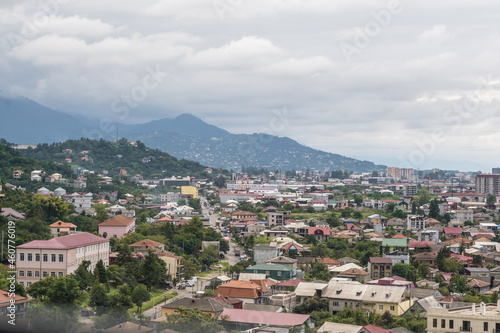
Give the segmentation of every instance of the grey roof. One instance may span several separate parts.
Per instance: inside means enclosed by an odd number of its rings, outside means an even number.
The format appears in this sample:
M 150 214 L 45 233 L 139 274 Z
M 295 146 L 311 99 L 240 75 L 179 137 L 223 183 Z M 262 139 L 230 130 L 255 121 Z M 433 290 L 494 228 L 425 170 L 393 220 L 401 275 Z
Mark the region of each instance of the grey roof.
M 266 263 L 271 263 L 275 264 L 278 263 L 283 264 L 290 263 L 292 264 L 297 262 L 299 260 L 291 258 L 282 256 L 280 256 L 266 261 Z
M 283 308 L 281 306 L 277 305 L 253 304 L 255 303 L 243 303 L 243 309 L 248 310 L 254 310 L 270 312 L 281 312 L 279 311 Z
M 465 269 L 470 272 L 480 272 L 489 273 L 489 270 L 486 268 L 478 268 L 470 267 L 466 267 Z
M 296 295 L 299 297 L 313 297 L 316 293 L 316 291 L 320 289 L 322 290 L 328 286 L 328 284 L 326 283 L 303 282 L 302 282 L 300 283 L 299 283 L 295 290 Z
M 368 285 L 360 284 L 359 282 L 349 281 L 330 281 L 322 296 L 331 299 L 341 299 L 388 303 L 400 303 L 406 289 L 398 286 Z
M 430 296 L 437 297 L 442 297 L 442 295 L 438 290 L 421 288 L 413 288 L 410 292 L 410 296 L 416 298 L 421 299 L 426 298 Z
M 361 326 L 346 324 L 337 323 L 331 322 L 326 322 L 318 329 L 317 333 L 356 333 L 360 331 L 363 327 Z
M 232 308 L 232 306 L 228 304 L 218 300 L 211 298 L 192 298 L 184 297 L 186 298 L 179 299 L 167 304 L 166 304 L 161 307 L 166 308 L 175 308 L 180 307 L 189 308 L 197 308 L 201 311 L 212 312 L 222 312 L 226 308 Z
M 439 303 L 437 301 L 433 296 L 429 296 L 429 297 L 424 298 L 417 301 L 422 307 L 426 312 L 429 308 L 437 308 L 441 307 Z
M 413 333 L 415 332 L 403 327 L 395 327 L 397 328 L 392 328 L 389 330 L 393 333 Z

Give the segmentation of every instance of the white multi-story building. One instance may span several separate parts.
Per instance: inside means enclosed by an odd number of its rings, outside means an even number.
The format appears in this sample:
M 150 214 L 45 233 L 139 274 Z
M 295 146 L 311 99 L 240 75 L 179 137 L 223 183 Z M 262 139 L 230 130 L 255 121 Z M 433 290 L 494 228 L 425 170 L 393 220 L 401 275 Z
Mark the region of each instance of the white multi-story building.
M 478 305 L 473 303 L 467 308 L 448 309 L 442 308 L 429 308 L 426 314 L 427 318 L 427 333 L 452 333 L 475 332 L 491 332 L 495 333 L 500 331 L 500 301 L 496 304 L 486 304 L 482 303 Z
M 109 263 L 109 240 L 89 233 L 80 233 L 49 239 L 51 240 L 37 240 L 18 246 L 16 250 L 16 260 L 17 282 L 26 287 L 28 287 L 33 283 L 48 276 L 66 276 L 74 272 L 84 260 L 90 261 L 89 269 L 92 271 L 101 259 L 106 267 Z

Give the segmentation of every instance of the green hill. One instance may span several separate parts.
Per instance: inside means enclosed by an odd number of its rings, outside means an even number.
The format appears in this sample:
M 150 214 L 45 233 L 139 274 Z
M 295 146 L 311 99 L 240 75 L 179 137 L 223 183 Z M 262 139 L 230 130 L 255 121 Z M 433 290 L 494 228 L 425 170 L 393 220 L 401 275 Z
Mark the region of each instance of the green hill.
M 46 160 L 42 161 L 27 157 L 23 157 L 20 152 L 12 148 L 10 143 L 0 138 L 0 179 L 5 182 L 12 182 L 14 170 L 20 170 L 24 172 L 21 178 L 22 180 L 26 180 L 30 179 L 30 173 L 34 170 L 44 170 L 47 174 L 59 173 L 63 175 L 63 177 L 70 178 L 73 170 L 67 165 L 54 163 Z
M 149 148 L 139 141 L 130 144 L 125 138 L 115 142 L 101 140 L 80 139 L 50 144 L 40 144 L 35 149 L 29 148 L 22 151 L 24 156 L 40 160 L 57 162 L 101 173 L 106 169 L 111 177 L 119 174 L 121 169 L 126 170 L 128 175 L 140 174 L 146 178 L 162 178 L 174 176 L 192 176 L 200 178 L 212 178 L 213 176 L 205 171 L 206 167 L 197 162 L 176 158 L 157 149 Z

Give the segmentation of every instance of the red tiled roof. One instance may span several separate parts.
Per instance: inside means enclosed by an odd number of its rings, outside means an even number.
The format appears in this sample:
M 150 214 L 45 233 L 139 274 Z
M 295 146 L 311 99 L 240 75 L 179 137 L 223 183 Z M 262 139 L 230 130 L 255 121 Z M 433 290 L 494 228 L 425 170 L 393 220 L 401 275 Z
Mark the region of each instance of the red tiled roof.
M 394 235 L 392 238 L 395 239 L 406 239 L 406 236 L 399 234 Z
M 299 283 L 303 282 L 307 282 L 307 281 L 299 279 L 292 279 L 278 284 L 275 286 L 283 287 L 287 287 L 294 286 L 294 287 L 298 286 Z
M 16 247 L 18 248 L 35 249 L 70 249 L 79 247 L 92 245 L 109 242 L 110 241 L 106 239 L 89 233 L 81 233 L 59 237 L 48 240 L 36 240 Z
M 330 235 L 330 229 L 327 227 L 309 227 L 308 230 L 308 235 L 315 235 L 317 231 L 321 231 L 323 235 Z
M 369 260 L 370 263 L 375 264 L 392 264 L 392 262 L 391 258 L 377 257 L 370 257 Z
M 9 297 L 9 293 L 8 291 L 0 290 L 0 307 L 5 306 L 9 304 L 11 300 L 15 300 L 15 303 L 23 303 L 28 302 L 28 299 L 18 294 L 13 295 L 13 297 Z
M 164 246 L 164 244 L 148 239 L 143 239 L 145 240 L 142 240 L 133 244 L 129 245 L 131 247 L 141 247 L 145 246 L 156 247 Z
M 444 227 L 443 229 L 445 234 L 462 234 L 462 228 L 460 227 Z
M 50 228 L 55 228 L 59 227 L 64 228 L 77 228 L 77 226 L 71 223 L 69 223 L 61 221 L 57 221 L 50 225 Z
M 391 331 L 386 329 L 381 328 L 373 325 L 365 325 L 367 326 L 362 327 L 367 330 L 371 333 L 391 333 Z
M 282 313 L 263 311 L 239 309 L 225 309 L 219 317 L 219 321 L 223 318 L 230 322 L 257 324 L 275 326 L 297 326 L 302 325 L 311 317 L 308 315 L 289 313 Z
M 238 281 L 232 280 L 227 283 L 219 286 L 218 285 L 216 293 L 226 297 L 243 298 L 250 298 L 255 299 L 259 297 L 259 292 L 262 288 L 257 284 L 250 281 Z
M 127 226 L 134 222 L 136 220 L 133 218 L 131 218 L 124 215 L 117 215 L 119 216 L 114 217 L 103 222 L 98 225 L 101 226 Z

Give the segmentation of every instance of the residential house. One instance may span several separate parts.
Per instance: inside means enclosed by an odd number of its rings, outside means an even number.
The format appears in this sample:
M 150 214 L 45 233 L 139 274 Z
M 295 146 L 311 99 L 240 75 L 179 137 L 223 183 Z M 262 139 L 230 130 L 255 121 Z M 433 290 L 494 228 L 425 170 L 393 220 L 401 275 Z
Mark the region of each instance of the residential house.
M 298 260 L 292 258 L 281 256 L 274 258 L 266 261 L 266 264 L 274 264 L 285 265 L 290 267 L 294 269 L 297 269 L 297 264 Z
M 93 195 L 92 193 L 82 194 L 77 193 L 73 193 L 69 198 L 69 202 L 75 207 L 75 212 L 80 213 L 89 209 L 92 207 L 91 202 Z
M 24 172 L 20 170 L 16 170 L 14 171 L 13 172 L 13 178 L 16 179 L 20 179 L 22 174 L 24 173 Z
M 245 273 L 255 273 L 266 274 L 267 277 L 278 280 L 288 280 L 294 278 L 296 275 L 296 270 L 290 266 L 273 264 L 259 264 L 250 266 L 245 269 Z
M 234 221 L 242 221 L 248 218 L 251 218 L 256 219 L 256 214 L 251 212 L 237 210 L 232 213 L 231 214 L 231 220 Z
M 481 280 L 485 282 L 490 283 L 490 275 L 491 275 L 490 271 L 486 268 L 464 267 L 465 275 L 466 275 L 472 278 L 472 279 L 476 279 Z
M 462 228 L 460 227 L 444 227 L 443 230 L 444 233 L 447 237 L 452 238 L 460 237 L 462 234 Z
M 53 223 L 49 226 L 51 230 L 51 234 L 54 236 L 61 236 L 69 234 L 73 234 L 76 233 L 77 226 L 71 223 L 69 223 L 61 221 L 58 221 Z
M 370 257 L 368 263 L 368 269 L 369 279 L 373 280 L 385 277 L 389 277 L 392 276 L 392 269 L 393 263 L 391 258 L 376 257 Z
M 268 226 L 279 225 L 285 225 L 285 221 L 291 218 L 291 211 L 278 211 L 276 212 L 268 212 L 267 215 L 267 222 Z
M 312 298 L 316 296 L 321 297 L 324 290 L 329 284 L 325 282 L 300 282 L 297 286 L 295 290 L 296 297 L 296 301 L 297 305 L 301 305 L 308 299 Z
M 490 283 L 482 280 L 476 279 L 471 279 L 467 284 L 467 286 L 472 287 L 474 290 L 476 295 L 480 295 L 483 294 L 490 289 Z
M 430 309 L 431 312 L 435 308 L 441 308 L 440 304 L 437 301 L 433 296 L 428 296 L 428 297 L 420 299 L 414 301 L 413 305 L 402 315 L 405 316 L 411 315 L 415 316 L 419 315 L 421 316 L 425 316 Z
M 5 207 L 0 209 L 0 215 L 1 215 L 6 218 L 10 221 L 24 220 L 25 219 L 25 215 L 24 213 L 20 213 L 13 209 L 11 208 Z
M 163 250 L 157 250 L 155 253 L 159 258 L 165 262 L 166 266 L 166 272 L 167 276 L 170 276 L 172 280 L 175 278 L 180 278 L 184 271 L 184 266 L 181 264 L 182 256 L 177 256 L 170 252 Z
M 161 316 L 164 317 L 168 315 L 175 314 L 179 314 L 178 308 L 181 307 L 188 309 L 197 309 L 201 312 L 209 315 L 214 318 L 220 315 L 224 309 L 233 308 L 232 306 L 226 303 L 216 299 L 208 297 L 196 298 L 185 297 L 176 300 L 172 302 L 166 304 L 161 307 Z
M 384 258 L 391 258 L 394 264 L 398 262 L 409 263 L 409 243 L 408 239 L 383 238 L 382 242 L 381 249 Z
M 268 230 L 264 230 L 264 234 L 266 237 L 267 238 L 276 238 L 285 237 L 290 233 L 290 229 L 282 225 L 278 225 Z
M 262 243 L 258 244 L 254 247 L 254 261 L 258 264 L 265 264 L 267 260 L 270 260 L 275 258 L 279 256 L 279 248 L 277 243 L 275 242 L 270 242 L 272 243 L 266 244 Z
M 309 236 L 313 236 L 320 242 L 324 242 L 328 240 L 331 234 L 330 229 L 327 227 L 309 227 L 308 230 L 308 234 Z
M 134 231 L 135 227 L 135 218 L 130 218 L 124 215 L 118 215 L 99 224 L 99 234 L 104 235 L 102 234 L 107 233 L 107 238 L 122 238 L 126 234 Z
M 369 273 L 364 270 L 360 269 L 352 268 L 337 274 L 337 278 L 344 278 L 348 279 L 352 281 L 357 281 L 361 283 L 364 283 L 368 281 L 368 279 Z
M 434 266 L 436 263 L 436 255 L 432 253 L 428 252 L 422 252 L 412 256 L 415 260 L 416 262 L 421 263 L 425 263 L 429 265 L 430 266 Z
M 0 317 L 5 316 L 9 314 L 14 313 L 16 318 L 21 318 L 25 316 L 25 312 L 29 305 L 30 300 L 27 298 L 22 296 L 17 293 L 13 293 L 8 291 L 0 290 Z
M 288 329 L 294 329 L 294 331 L 303 331 L 307 327 L 315 327 L 309 315 L 289 313 L 280 313 L 264 311 L 237 309 L 225 309 L 220 315 L 219 320 L 223 320 L 230 325 L 230 330 L 244 331 L 256 327 L 269 326 Z
M 42 181 L 43 177 L 45 177 L 45 172 L 41 170 L 35 170 L 31 172 L 31 181 Z
M 245 303 L 260 303 L 264 302 L 263 298 L 262 287 L 258 284 L 251 281 L 238 281 L 232 280 L 225 284 L 218 286 L 216 290 L 216 294 L 225 297 L 237 298 Z
M 129 245 L 131 249 L 132 249 L 134 253 L 141 253 L 145 256 L 149 254 L 149 251 L 155 252 L 164 250 L 165 245 L 161 243 L 149 239 L 145 239 L 138 242 Z
M 407 229 L 410 230 L 420 230 L 425 229 L 425 222 L 424 217 L 423 215 L 419 215 L 411 214 L 407 216 Z
M 48 276 L 66 276 L 72 274 L 84 260 L 90 261 L 89 269 L 93 270 L 98 261 L 101 259 L 106 267 L 109 263 L 109 240 L 87 233 L 79 233 L 45 240 L 35 240 L 22 245 L 17 246 L 16 257 L 17 282 L 26 287 L 37 281 Z
M 329 308 L 334 314 L 348 306 L 353 309 L 359 309 L 363 311 L 370 311 L 381 314 L 387 311 L 394 316 L 400 316 L 411 307 L 413 303 L 406 289 L 398 286 L 369 285 L 351 281 L 336 281 L 332 280 L 324 290 L 321 297 L 326 297 L 329 301 Z

